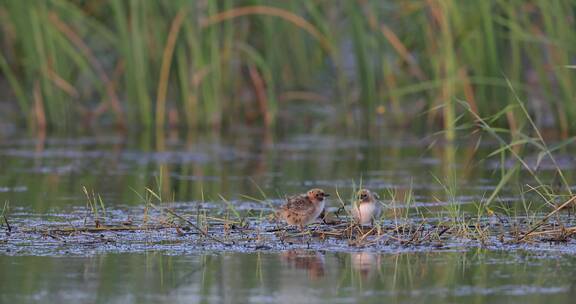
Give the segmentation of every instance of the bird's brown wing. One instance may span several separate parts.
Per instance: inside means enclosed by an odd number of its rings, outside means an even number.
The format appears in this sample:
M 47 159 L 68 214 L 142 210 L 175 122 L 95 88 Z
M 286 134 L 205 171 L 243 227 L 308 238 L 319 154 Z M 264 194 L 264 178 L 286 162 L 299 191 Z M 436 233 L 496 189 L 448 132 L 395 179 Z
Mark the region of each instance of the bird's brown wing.
M 288 210 L 293 213 L 300 214 L 304 215 L 309 213 L 314 207 L 313 203 L 309 201 L 309 200 L 306 196 L 300 195 L 299 196 L 295 196 L 287 198 L 287 202 L 286 203 L 283 207 L 283 209 Z

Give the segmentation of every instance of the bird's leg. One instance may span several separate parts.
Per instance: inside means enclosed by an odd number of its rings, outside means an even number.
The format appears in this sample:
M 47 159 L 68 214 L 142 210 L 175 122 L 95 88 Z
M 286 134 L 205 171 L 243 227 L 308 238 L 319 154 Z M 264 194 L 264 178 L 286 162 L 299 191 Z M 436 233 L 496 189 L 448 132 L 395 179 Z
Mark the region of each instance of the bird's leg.
M 306 239 L 307 249 L 310 249 L 310 244 L 312 236 L 311 232 L 310 231 L 309 229 L 306 233 Z M 302 228 L 303 230 L 303 227 Z
M 339 207 L 335 213 L 336 216 L 339 220 L 340 216 L 340 213 L 345 211 L 345 210 L 344 206 L 341 206 L 340 209 Z
M 321 221 L 325 224 L 328 224 L 326 220 L 326 209 L 324 208 L 320 214 L 319 217 L 323 220 Z

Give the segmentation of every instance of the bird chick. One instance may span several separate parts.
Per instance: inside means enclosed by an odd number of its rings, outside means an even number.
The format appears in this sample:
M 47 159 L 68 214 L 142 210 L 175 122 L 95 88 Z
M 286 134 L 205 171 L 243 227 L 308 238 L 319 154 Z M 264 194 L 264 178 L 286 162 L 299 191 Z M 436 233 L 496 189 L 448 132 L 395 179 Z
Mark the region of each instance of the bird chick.
M 367 225 L 372 224 L 374 219 L 379 218 L 381 210 L 379 202 L 376 200 L 379 198 L 377 194 L 370 191 L 366 189 L 361 189 L 357 194 L 357 199 L 354 203 L 351 210 L 352 215 L 355 221 L 359 224 L 363 225 Z
M 316 220 L 320 215 L 324 209 L 325 205 L 325 198 L 330 196 L 321 189 L 310 189 L 306 194 L 302 194 L 290 197 L 288 197 L 285 204 L 280 207 L 277 214 L 289 225 L 295 225 L 300 227 L 300 229 Z

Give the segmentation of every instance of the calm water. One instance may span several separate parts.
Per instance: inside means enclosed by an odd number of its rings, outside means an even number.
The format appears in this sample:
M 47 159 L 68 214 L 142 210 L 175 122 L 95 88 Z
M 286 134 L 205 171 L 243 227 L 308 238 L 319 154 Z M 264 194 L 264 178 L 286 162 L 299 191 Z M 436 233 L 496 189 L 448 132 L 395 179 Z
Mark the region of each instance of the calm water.
M 365 137 L 354 134 L 333 134 L 321 132 L 306 134 L 267 134 L 248 129 L 239 129 L 222 136 L 216 133 L 139 133 L 127 135 L 111 134 L 99 134 L 79 136 L 63 136 L 33 137 L 23 134 L 0 137 L 0 201 L 9 200 L 12 206 L 23 206 L 35 212 L 44 212 L 56 208 L 84 205 L 83 185 L 102 194 L 108 205 L 140 205 L 141 202 L 131 189 L 140 191 L 147 186 L 156 186 L 161 175 L 161 187 L 167 196 L 178 202 L 194 202 L 203 198 L 207 201 L 220 201 L 219 194 L 242 205 L 247 196 L 263 199 L 262 192 L 270 199 L 281 199 L 287 194 L 300 193 L 311 187 L 322 187 L 333 194 L 337 191 L 347 198 L 355 181 L 385 196 L 391 189 L 401 194 L 413 189 L 415 204 L 428 207 L 434 206 L 446 199 L 445 185 L 457 186 L 454 194 L 462 204 L 470 203 L 491 193 L 501 176 L 499 158 L 486 159 L 486 155 L 497 147 L 486 138 L 468 137 L 452 145 L 440 144 L 435 136 L 391 130 Z M 576 165 L 571 156 L 561 157 L 562 164 L 568 170 Z M 543 161 L 541 177 L 544 181 L 550 174 Z M 518 199 L 506 196 L 504 190 L 503 201 Z
M 167 256 L 160 253 L 105 255 L 90 257 L 0 257 L 0 302 L 5 303 L 20 303 L 37 301 L 43 303 L 185 303 L 211 302 L 232 303 L 383 303 L 543 303 L 571 303 L 576 295 L 576 259 L 572 256 L 544 256 L 519 252 L 510 253 L 477 251 L 465 253 L 461 252 L 385 254 L 365 252 L 339 254 L 301 251 L 293 251 L 276 254 L 258 253 L 247 254 L 237 253 L 203 254 L 184 256 Z
M 215 133 L 115 134 L 35 137 L 19 134 L 3 135 L 0 139 L 0 202 L 9 201 L 13 226 L 28 226 L 27 219 L 50 221 L 51 217 L 73 214 L 85 205 L 82 185 L 103 195 L 107 209 L 127 212 L 143 206 L 135 192 L 157 184 L 164 196 L 182 206 L 203 208 L 209 213 L 220 214 L 227 208 L 218 195 L 225 197 L 240 210 L 272 211 L 268 206 L 250 198 L 266 199 L 273 205 L 281 204 L 283 195 L 302 192 L 311 187 L 323 187 L 329 192 L 349 197 L 355 180 L 386 197 L 393 192 L 400 201 L 413 190 L 414 205 L 432 213 L 444 209 L 448 199 L 457 200 L 464 210 L 475 211 L 474 203 L 488 196 L 498 183 L 502 166 L 498 160 L 485 157 L 497 147 L 486 139 L 470 137 L 451 145 L 439 144 L 434 136 L 388 131 L 366 137 L 355 134 L 327 134 L 321 130 L 313 130 L 303 134 L 269 134 L 247 129 L 237 129 L 224 137 Z M 575 294 L 574 288 L 576 259 L 549 247 L 546 254 L 533 251 L 517 251 L 507 252 L 472 249 L 468 251 L 432 251 L 428 249 L 388 249 L 386 253 L 358 252 L 285 251 L 246 253 L 236 252 L 168 251 L 140 246 L 136 252 L 115 253 L 106 250 L 74 251 L 45 251 L 25 250 L 18 254 L 3 226 L 0 230 L 0 302 L 107 303 L 180 302 L 357 302 L 444 303 L 470 301 L 479 303 L 514 302 L 529 303 L 570 301 Z M 497 203 L 514 207 L 520 201 L 513 188 L 505 188 Z M 573 169 L 574 163 L 568 148 L 559 152 L 559 162 L 566 169 Z M 554 175 L 547 162 L 540 163 L 540 175 L 545 182 L 555 183 Z M 451 198 L 437 179 L 458 189 Z M 530 182 L 529 177 L 521 173 L 520 178 Z

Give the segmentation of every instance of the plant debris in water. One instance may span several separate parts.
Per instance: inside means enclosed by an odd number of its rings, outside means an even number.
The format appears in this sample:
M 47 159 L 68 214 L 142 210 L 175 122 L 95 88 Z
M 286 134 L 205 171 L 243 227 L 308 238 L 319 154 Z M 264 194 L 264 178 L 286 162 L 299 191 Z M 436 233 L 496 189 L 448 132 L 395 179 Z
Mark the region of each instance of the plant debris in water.
M 164 204 L 157 206 L 150 203 L 143 207 L 128 207 L 95 211 L 93 205 L 88 208 L 74 208 L 68 212 L 36 215 L 18 209 L 8 215 L 2 214 L 2 224 L 0 228 L 0 250 L 6 255 L 88 255 L 111 252 L 163 251 L 170 254 L 182 254 L 203 251 L 233 251 L 244 252 L 301 249 L 322 250 L 340 252 L 366 250 L 386 252 L 409 251 L 463 250 L 474 247 L 498 249 L 526 249 L 576 252 L 576 243 L 573 237 L 576 232 L 576 228 L 568 225 L 573 222 L 572 215 L 558 214 L 559 208 L 548 214 L 535 217 L 508 217 L 493 213 L 480 218 L 463 216 L 459 218 L 441 217 L 416 218 L 412 217 L 396 218 L 385 217 L 373 226 L 360 226 L 353 223 L 348 216 L 332 212 L 324 221 L 309 225 L 303 231 L 277 221 L 273 216 L 246 216 L 232 219 L 226 216 L 210 215 L 203 209 L 191 209 L 189 204 Z

